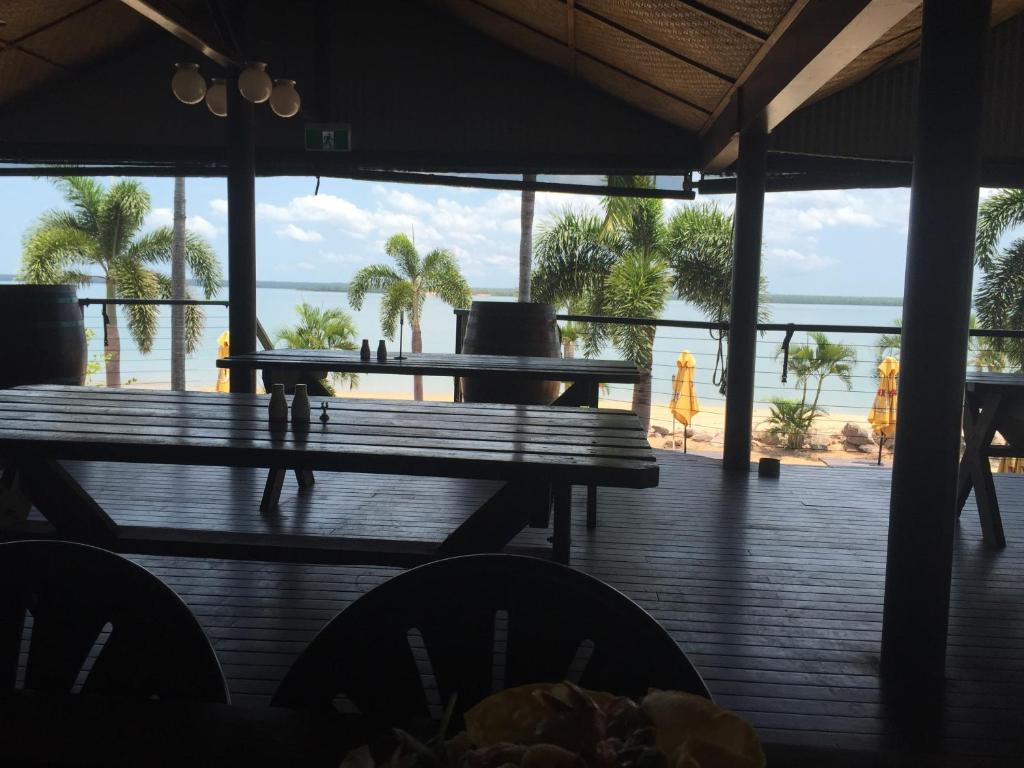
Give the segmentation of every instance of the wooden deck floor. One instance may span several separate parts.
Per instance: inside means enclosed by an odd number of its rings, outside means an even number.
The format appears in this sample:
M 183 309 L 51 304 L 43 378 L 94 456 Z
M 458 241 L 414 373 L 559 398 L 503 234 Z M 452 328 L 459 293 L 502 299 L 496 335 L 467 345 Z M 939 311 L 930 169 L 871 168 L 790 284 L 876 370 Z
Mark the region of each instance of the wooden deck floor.
M 661 486 L 645 491 L 601 490 L 599 528 L 588 532 L 583 525 L 583 493 L 575 495 L 572 563 L 624 591 L 654 614 L 692 657 L 719 703 L 742 712 L 769 742 L 870 750 L 962 753 L 1013 758 L 1024 753 L 1024 476 L 996 479 L 1009 547 L 998 553 L 983 548 L 973 499 L 965 510 L 957 538 L 946 688 L 934 707 L 937 727 L 920 734 L 879 686 L 878 671 L 889 481 L 888 470 L 784 466 L 781 480 L 725 475 L 712 460 L 659 451 Z M 320 474 L 313 495 L 299 498 L 289 477 L 278 516 L 263 518 L 256 511 L 265 476 L 249 470 L 75 463 L 72 471 L 119 522 L 239 530 L 442 539 L 494 486 L 486 483 L 437 479 Z M 295 655 L 327 620 L 360 594 L 394 573 L 387 569 L 139 557 L 140 561 L 169 583 L 196 612 L 220 654 L 236 703 L 264 705 Z M 527 531 L 523 543 L 538 543 L 545 532 Z

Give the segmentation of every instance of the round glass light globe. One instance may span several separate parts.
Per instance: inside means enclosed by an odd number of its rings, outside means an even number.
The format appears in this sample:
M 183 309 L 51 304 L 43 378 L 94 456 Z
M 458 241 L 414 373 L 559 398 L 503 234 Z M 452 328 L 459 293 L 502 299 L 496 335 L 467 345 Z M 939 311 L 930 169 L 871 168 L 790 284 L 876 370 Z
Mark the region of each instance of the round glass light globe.
M 259 62 L 247 62 L 238 77 L 238 87 L 244 98 L 255 104 L 263 103 L 269 99 L 272 90 L 273 84 L 266 70 L 266 64 Z
M 171 81 L 172 90 L 177 99 L 183 103 L 191 105 L 196 104 L 203 100 L 207 90 L 206 82 L 198 70 L 199 65 L 195 63 L 176 63 L 176 71 Z
M 301 99 L 295 88 L 295 81 L 287 79 L 276 79 L 269 100 L 272 111 L 279 117 L 288 118 L 295 116 L 301 107 Z
M 225 117 L 227 114 L 227 93 L 225 79 L 213 78 L 209 87 L 206 93 L 206 104 L 211 113 L 219 117 Z

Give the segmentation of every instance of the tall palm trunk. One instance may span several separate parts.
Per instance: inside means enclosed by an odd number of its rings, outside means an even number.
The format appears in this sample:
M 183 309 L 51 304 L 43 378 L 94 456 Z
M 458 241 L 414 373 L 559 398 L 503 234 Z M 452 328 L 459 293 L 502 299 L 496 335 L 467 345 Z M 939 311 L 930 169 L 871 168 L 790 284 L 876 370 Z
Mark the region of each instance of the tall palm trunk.
M 413 354 L 422 352 L 422 332 L 419 318 L 411 318 L 410 322 L 412 329 L 412 343 L 411 345 Z M 414 401 L 423 401 L 423 385 L 422 376 L 416 375 L 414 378 Z
M 531 302 L 532 243 L 532 237 L 535 203 L 535 191 L 523 189 L 521 203 L 521 231 L 519 255 L 519 283 L 518 298 L 519 302 Z M 523 174 L 523 182 L 536 182 L 536 174 Z
M 632 410 L 636 413 L 645 432 L 649 429 L 651 417 L 652 370 L 650 363 L 646 366 L 639 367 L 640 377 L 634 387 L 633 391 Z
M 173 220 L 171 254 L 171 298 L 179 301 L 185 299 L 185 246 L 186 224 L 186 202 L 184 177 L 176 177 L 174 184 Z M 186 387 L 185 364 L 185 305 L 171 305 L 171 388 L 175 391 L 184 391 Z
M 104 305 L 105 314 L 106 312 L 104 334 L 105 341 L 104 350 L 106 381 L 106 386 L 112 388 L 121 388 L 120 357 L 121 347 L 118 324 L 117 306 L 113 304 Z M 116 296 L 116 287 L 112 278 L 108 275 L 106 279 L 106 298 L 113 300 Z

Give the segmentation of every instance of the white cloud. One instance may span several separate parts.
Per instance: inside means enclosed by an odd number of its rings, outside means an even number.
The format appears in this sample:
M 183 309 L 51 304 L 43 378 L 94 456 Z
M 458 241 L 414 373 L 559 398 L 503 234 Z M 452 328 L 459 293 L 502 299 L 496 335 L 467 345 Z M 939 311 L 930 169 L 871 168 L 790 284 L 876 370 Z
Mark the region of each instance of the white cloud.
M 214 214 L 224 217 L 227 216 L 228 205 L 226 199 L 218 198 L 210 201 L 209 205 Z
M 220 231 L 214 224 L 200 215 L 186 216 L 186 226 L 187 230 L 208 240 L 216 237 Z M 171 226 L 173 222 L 173 216 L 171 208 L 155 208 L 150 213 L 145 222 L 146 228 L 152 228 L 164 226 Z
M 366 257 L 354 254 L 345 254 L 334 252 L 323 252 L 319 253 L 322 260 L 329 263 L 347 264 L 358 263 L 365 263 L 369 260 Z
M 789 248 L 766 248 L 765 253 L 768 263 L 780 265 L 780 267 L 793 269 L 799 271 L 811 271 L 824 269 L 838 262 L 835 258 L 823 257 L 815 253 L 807 253 Z
M 311 230 L 303 229 L 289 222 L 285 227 L 276 230 L 275 233 L 280 238 L 293 240 L 306 243 L 319 242 L 323 240 L 323 236 L 319 232 Z

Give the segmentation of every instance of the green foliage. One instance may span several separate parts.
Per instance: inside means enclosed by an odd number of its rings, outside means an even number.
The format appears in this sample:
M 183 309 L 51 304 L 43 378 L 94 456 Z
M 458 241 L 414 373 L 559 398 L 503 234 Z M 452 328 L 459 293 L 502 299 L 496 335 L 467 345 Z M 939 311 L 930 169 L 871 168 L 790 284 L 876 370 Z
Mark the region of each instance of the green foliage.
M 357 328 L 351 316 L 340 308 L 321 308 L 304 302 L 295 307 L 300 321 L 296 326 L 279 330 L 276 335 L 276 340 L 284 343 L 288 348 L 321 350 L 336 349 L 353 350 L 357 349 Z M 347 383 L 350 390 L 358 386 L 359 374 L 334 372 L 331 376 L 335 384 Z M 333 388 L 324 381 L 326 388 L 333 392 Z
M 976 229 L 976 262 L 987 273 L 997 255 L 997 247 L 1002 236 L 1009 230 L 1024 223 L 1024 189 L 1003 189 L 985 200 L 979 205 L 977 231 Z
M 603 217 L 594 211 L 567 208 L 543 225 L 534 247 L 533 297 L 537 300 L 572 307 L 575 312 L 598 316 L 660 318 L 672 288 L 715 321 L 727 319 L 731 286 L 732 254 L 732 218 L 713 205 L 691 206 L 680 210 L 666 224 L 662 200 L 654 198 L 606 198 L 602 201 Z M 633 407 L 646 423 L 650 407 L 650 370 L 655 329 L 651 327 L 596 324 L 585 324 L 573 330 L 588 357 L 597 354 L 604 343 L 609 341 L 648 375 L 634 390 Z M 609 186 L 652 188 L 653 177 L 644 176 L 607 177 Z M 761 318 L 767 320 L 767 301 L 762 280 Z
M 152 268 L 157 265 L 168 264 L 171 258 L 171 227 L 161 227 L 145 234 L 139 234 L 152 203 L 149 194 L 139 181 L 126 179 L 116 180 L 106 188 L 95 178 L 65 177 L 52 181 L 71 206 L 71 210 L 52 210 L 44 212 L 24 236 L 19 279 L 30 283 L 68 283 L 83 286 L 91 281 L 90 268 L 98 268 L 105 278 L 108 297 L 159 299 L 170 298 L 170 281 L 167 275 Z M 206 298 L 211 298 L 221 286 L 222 274 L 212 247 L 196 234 L 188 233 L 186 240 L 186 260 L 194 278 L 200 283 Z M 129 306 L 125 308 L 129 330 L 142 353 L 149 353 L 158 324 L 158 309 L 153 306 Z M 186 313 L 186 348 L 189 353 L 195 350 L 201 337 L 204 317 L 201 308 L 192 307 Z
M 976 260 L 982 272 L 975 297 L 979 323 L 985 329 L 1024 330 L 1024 240 L 1017 239 L 1001 252 L 997 251 L 999 242 L 1006 232 L 1024 223 L 1024 189 L 1004 189 L 980 203 L 976 240 Z M 974 363 L 979 369 L 1000 370 L 1007 365 L 1024 371 L 1024 340 L 995 338 L 985 341 L 983 347 L 974 350 Z
M 798 403 L 806 408 L 812 420 L 826 411 L 818 405 L 824 382 L 830 377 L 834 376 L 844 383 L 848 390 L 852 388 L 853 365 L 856 361 L 856 352 L 852 347 L 832 342 L 824 333 L 813 332 L 809 334 L 813 344 L 790 346 L 789 369 L 795 379 L 797 386 L 802 387 L 802 396 Z M 815 385 L 813 399 L 808 407 L 807 402 L 809 384 L 813 378 Z M 781 347 L 778 354 L 782 354 Z
M 674 288 L 678 296 L 697 307 L 712 321 L 723 322 L 728 320 L 731 294 L 733 216 L 722 211 L 714 202 L 683 207 L 672 216 L 667 225 L 667 253 L 675 277 Z M 767 282 L 762 275 L 759 299 L 759 320 L 766 323 L 769 319 Z
M 1003 251 L 991 257 L 981 276 L 976 294 L 976 305 L 980 324 L 987 329 L 1024 329 L 1024 239 L 1017 239 Z M 987 340 L 982 359 L 985 367 L 1001 359 L 1018 370 L 1024 369 L 1024 340 L 1018 339 L 992 338 Z
M 408 312 L 412 326 L 418 330 L 422 314 L 422 307 L 427 295 L 433 293 L 453 307 L 467 307 L 472 299 L 468 284 L 460 271 L 454 254 L 445 249 L 435 249 L 422 258 L 407 235 L 400 233 L 392 236 L 385 245 L 385 251 L 395 262 L 397 269 L 385 264 L 370 265 L 359 270 L 349 283 L 348 298 L 350 305 L 357 310 L 362 306 L 366 293 L 372 291 L 383 291 L 380 320 L 382 331 L 386 337 L 393 341 L 401 312 Z
M 779 397 L 770 398 L 770 414 L 765 423 L 769 425 L 767 432 L 779 438 L 783 446 L 788 449 L 797 450 L 801 449 L 807 441 L 814 420 L 823 410 L 815 410 L 805 404 L 803 400 L 788 399 Z

